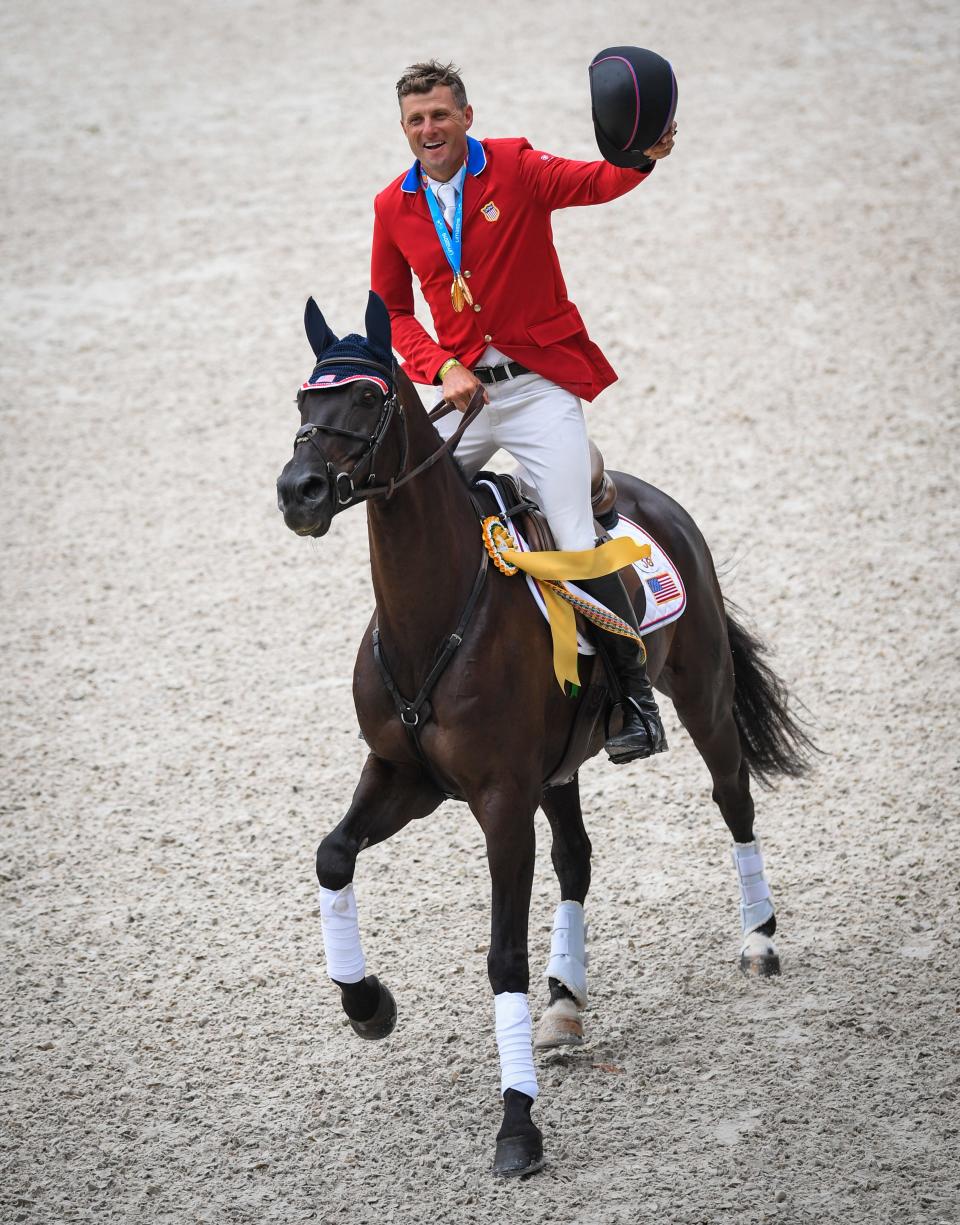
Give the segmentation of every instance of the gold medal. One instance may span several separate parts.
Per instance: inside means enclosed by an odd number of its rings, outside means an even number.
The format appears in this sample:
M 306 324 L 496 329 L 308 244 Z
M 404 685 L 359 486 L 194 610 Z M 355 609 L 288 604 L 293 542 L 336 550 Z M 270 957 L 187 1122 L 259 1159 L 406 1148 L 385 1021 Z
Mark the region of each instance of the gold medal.
M 462 274 L 456 274 L 451 285 L 451 300 L 454 311 L 458 313 L 462 312 L 465 305 L 473 306 L 473 296 Z

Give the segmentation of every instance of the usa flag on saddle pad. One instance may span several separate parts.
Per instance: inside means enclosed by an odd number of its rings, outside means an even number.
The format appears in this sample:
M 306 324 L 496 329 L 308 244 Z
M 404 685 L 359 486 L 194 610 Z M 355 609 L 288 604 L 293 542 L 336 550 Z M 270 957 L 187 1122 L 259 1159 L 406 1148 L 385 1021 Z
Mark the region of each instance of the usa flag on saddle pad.
M 666 572 L 661 573 L 645 579 L 651 594 L 656 604 L 660 605 L 676 598 L 681 594 L 672 576 Z

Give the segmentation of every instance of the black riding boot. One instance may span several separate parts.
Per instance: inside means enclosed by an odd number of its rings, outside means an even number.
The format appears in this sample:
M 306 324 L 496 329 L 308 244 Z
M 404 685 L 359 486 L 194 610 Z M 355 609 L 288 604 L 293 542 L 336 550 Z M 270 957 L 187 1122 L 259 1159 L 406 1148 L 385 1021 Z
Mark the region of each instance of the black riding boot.
M 621 635 L 604 632 L 594 625 L 595 643 L 611 677 L 622 693 L 623 727 L 617 735 L 609 738 L 604 747 L 615 765 L 667 751 L 667 741 L 641 652 L 635 643 Z M 619 575 L 615 574 L 578 582 L 578 585 L 634 628 L 638 627 L 635 612 Z

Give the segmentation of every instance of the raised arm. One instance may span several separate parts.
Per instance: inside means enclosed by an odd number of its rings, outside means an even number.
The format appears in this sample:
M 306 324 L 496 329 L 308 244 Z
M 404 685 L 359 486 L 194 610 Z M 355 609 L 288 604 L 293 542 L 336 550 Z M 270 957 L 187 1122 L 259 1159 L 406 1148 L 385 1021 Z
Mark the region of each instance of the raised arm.
M 525 142 L 520 154 L 520 173 L 530 190 L 545 207 L 551 210 L 574 206 L 604 203 L 624 195 L 646 179 L 657 161 L 669 155 L 673 146 L 676 127 L 675 123 L 657 145 L 646 151 L 647 162 L 640 168 L 619 168 L 603 160 L 587 162 L 563 158 L 533 149 Z

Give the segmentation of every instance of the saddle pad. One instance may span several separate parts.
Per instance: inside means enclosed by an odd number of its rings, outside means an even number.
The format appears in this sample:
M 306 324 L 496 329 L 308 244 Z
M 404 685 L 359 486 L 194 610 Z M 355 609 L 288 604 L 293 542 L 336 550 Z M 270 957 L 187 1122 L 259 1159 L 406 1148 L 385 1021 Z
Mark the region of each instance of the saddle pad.
M 681 617 L 686 605 L 686 593 L 682 578 L 672 560 L 652 536 L 642 527 L 621 514 L 619 521 L 607 534 L 613 538 L 628 536 L 639 544 L 650 546 L 650 557 L 633 564 L 641 580 L 646 599 L 646 609 L 640 628 L 641 637 Z M 527 584 L 543 616 L 547 618 L 547 610 L 535 579 L 525 574 Z M 519 532 L 514 520 L 506 519 L 507 524 L 521 551 L 530 551 L 527 543 Z M 595 647 L 578 632 L 578 654 L 595 655 Z M 505 507 L 497 489 L 492 483 L 481 480 L 481 484 L 491 491 L 502 513 Z M 596 603 L 595 597 L 589 595 L 574 583 L 567 581 L 564 585 L 572 591 Z

